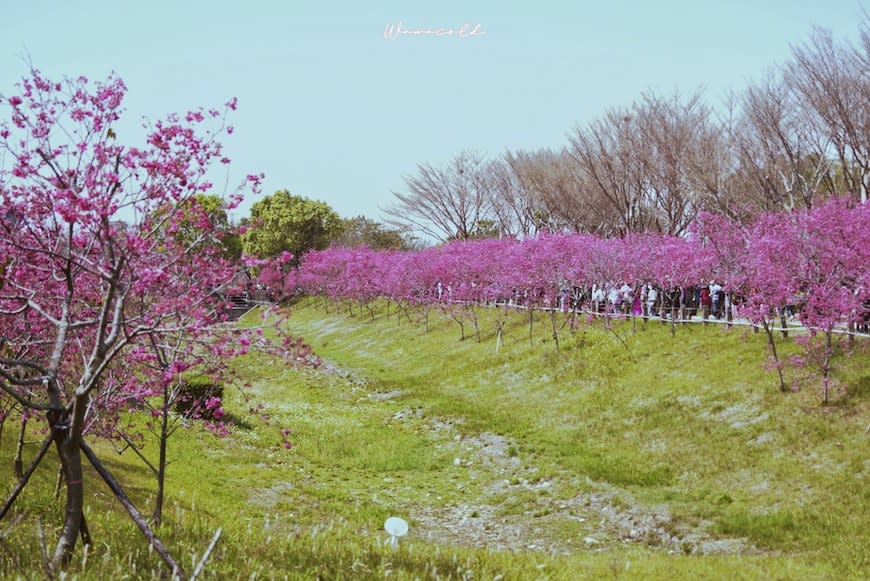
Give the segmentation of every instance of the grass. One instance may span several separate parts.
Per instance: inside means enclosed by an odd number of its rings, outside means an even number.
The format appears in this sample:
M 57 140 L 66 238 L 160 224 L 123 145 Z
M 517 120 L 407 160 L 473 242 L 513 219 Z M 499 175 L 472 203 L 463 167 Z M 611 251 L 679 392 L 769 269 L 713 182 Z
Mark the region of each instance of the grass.
M 835 375 L 844 392 L 832 405 L 821 406 L 820 381 L 807 371 L 789 371 L 802 388 L 798 393 L 779 394 L 774 376 L 761 369 L 766 356 L 764 337 L 739 329 L 682 325 L 672 338 L 669 327 L 654 323 L 616 323 L 608 330 L 598 321 L 561 326 L 557 351 L 548 318 L 537 314 L 530 345 L 527 315 L 478 309 L 482 341 L 459 339 L 459 328 L 447 315 L 431 315 L 429 332 L 376 304 L 374 320 L 307 299 L 295 305 L 288 324 L 326 360 L 325 370 L 294 370 L 260 355 L 248 355 L 236 363 L 251 383 L 249 393 L 264 404 L 270 423 L 252 421 L 222 440 L 196 427 L 170 442 L 169 504 L 160 536 L 189 569 L 219 525 L 225 532 L 206 574 L 206 578 L 327 579 L 576 579 L 580 578 L 859 579 L 868 576 L 868 369 L 865 345 L 856 345 L 854 355 L 837 357 Z M 164 571 L 96 476 L 88 472 L 88 520 L 96 542 L 85 562 L 73 562 L 67 578 L 158 578 Z M 47 538 L 55 538 L 63 503 L 51 497 L 56 467 L 47 462 L 15 506 L 24 519 L 14 528 L 0 522 L 0 576 L 29 578 L 39 573 L 37 522 L 44 518 Z M 102 444 L 99 452 L 139 506 L 149 507 L 154 484 L 132 453 L 118 455 Z M 396 551 L 387 546 L 382 522 L 394 514 L 410 520 L 411 532 Z M 11 465 L 14 435 L 7 424 L 0 446 L 0 468 Z M 247 404 L 229 392 L 228 410 L 242 418 Z M 292 450 L 281 447 L 280 429 L 291 429 Z M 787 339 L 779 345 L 786 357 L 800 350 Z M 496 320 L 504 323 L 504 336 L 496 349 Z

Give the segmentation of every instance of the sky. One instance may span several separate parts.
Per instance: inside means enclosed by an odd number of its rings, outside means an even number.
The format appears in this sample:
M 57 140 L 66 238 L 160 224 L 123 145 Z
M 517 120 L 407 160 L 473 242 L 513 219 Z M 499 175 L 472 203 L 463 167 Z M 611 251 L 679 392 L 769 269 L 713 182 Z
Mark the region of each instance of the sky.
M 214 182 L 236 184 L 248 173 L 265 173 L 264 195 L 279 189 L 325 201 L 344 217 L 362 214 L 377 220 L 421 162 L 441 166 L 462 150 L 474 150 L 492 158 L 509 150 L 563 147 L 573 127 L 593 120 L 610 107 L 628 106 L 645 91 L 689 94 L 700 88 L 712 106 L 788 58 L 791 45 L 806 41 L 814 26 L 826 28 L 843 40 L 856 40 L 860 20 L 870 11 L 870 0 L 542 0 L 535 2 L 482 1 L 300 2 L 295 1 L 153 0 L 137 2 L 118 0 L 37 0 L 4 5 L 0 29 L 0 92 L 9 92 L 27 70 L 26 58 L 51 79 L 79 76 L 103 80 L 114 70 L 128 86 L 126 124 L 119 127 L 119 141 L 139 146 L 141 118 L 160 119 L 168 113 L 221 105 L 236 96 L 240 107 L 230 120 L 236 131 L 224 142 L 232 169 Z M 384 31 L 400 22 L 404 31 L 466 28 L 464 35 L 403 34 L 387 39 Z M 255 198 L 249 198 L 238 212 L 244 216 Z

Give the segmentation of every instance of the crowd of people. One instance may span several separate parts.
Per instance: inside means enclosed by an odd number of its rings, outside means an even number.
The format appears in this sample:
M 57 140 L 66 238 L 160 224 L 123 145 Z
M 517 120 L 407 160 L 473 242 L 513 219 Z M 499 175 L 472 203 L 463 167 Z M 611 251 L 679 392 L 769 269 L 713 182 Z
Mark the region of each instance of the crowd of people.
M 572 285 L 567 281 L 561 281 L 557 297 L 547 297 L 546 291 L 541 288 L 530 290 L 512 289 L 510 296 L 498 298 L 491 303 L 516 307 L 553 309 L 565 312 L 573 311 L 601 315 L 616 315 L 648 317 L 686 321 L 698 316 L 703 319 L 730 320 L 740 317 L 744 298 L 741 294 L 726 291 L 723 282 L 711 280 L 707 283 L 686 287 L 675 286 L 667 288 L 648 283 L 633 286 L 625 282 L 596 284 L 585 287 Z M 799 318 L 804 299 L 800 296 L 794 296 L 791 301 L 777 308 L 771 308 L 769 315 L 787 320 Z M 855 331 L 865 333 L 870 332 L 870 298 L 864 304 Z M 451 287 L 438 282 L 433 292 L 439 301 L 450 301 L 455 296 Z
M 570 310 L 585 311 L 597 314 L 618 314 L 648 317 L 671 317 L 690 318 L 699 315 L 705 318 L 724 319 L 729 311 L 735 316 L 740 298 L 725 291 L 723 285 L 715 280 L 698 286 L 665 288 L 647 283 L 632 286 L 625 282 L 596 284 L 586 287 L 572 286 L 566 281 L 562 281 L 556 300 L 545 300 L 543 291 L 537 293 L 514 290 L 509 298 L 501 302 L 514 306 L 546 307 L 555 308 L 564 312 Z M 789 305 L 792 315 L 796 312 L 797 305 Z
M 652 317 L 682 321 L 698 317 L 703 319 L 732 320 L 741 316 L 741 307 L 746 302 L 742 294 L 726 291 L 722 281 L 711 280 L 707 283 L 686 287 L 674 286 L 669 288 L 647 283 L 632 286 L 625 282 L 596 284 L 586 287 L 570 285 L 567 281 L 561 282 L 556 300 L 547 298 L 543 289 L 531 292 L 514 289 L 509 297 L 495 302 L 509 306 L 537 308 L 551 308 L 564 312 L 574 311 L 595 314 Z M 805 298 L 796 295 L 786 304 L 770 309 L 770 317 L 778 316 L 787 321 L 798 318 Z M 870 298 L 864 302 L 855 330 L 861 333 L 870 333 Z M 439 283 L 438 298 L 448 297 Z

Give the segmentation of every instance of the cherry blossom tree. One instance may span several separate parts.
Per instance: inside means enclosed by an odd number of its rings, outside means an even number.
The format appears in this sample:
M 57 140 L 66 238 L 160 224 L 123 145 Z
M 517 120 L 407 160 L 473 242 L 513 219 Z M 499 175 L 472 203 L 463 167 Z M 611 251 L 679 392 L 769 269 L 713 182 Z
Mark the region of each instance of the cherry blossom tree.
M 222 321 L 224 299 L 215 291 L 233 277 L 235 268 L 220 245 L 213 244 L 215 229 L 208 212 L 189 212 L 197 194 L 210 191 L 209 169 L 214 163 L 227 164 L 219 138 L 233 130 L 225 121 L 237 102 L 231 99 L 223 109 L 199 109 L 146 124 L 146 142 L 138 147 L 123 145 L 112 130 L 123 114 L 124 83 L 115 75 L 94 84 L 82 77 L 51 81 L 33 67 L 12 95 L 0 95 L 6 113 L 0 122 L 0 194 L 4 210 L 0 218 L 0 256 L 7 257 L 0 292 L 0 390 L 30 412 L 38 412 L 45 420 L 48 433 L 39 453 L 0 512 L 1 519 L 52 442 L 58 453 L 67 490 L 63 526 L 48 566 L 53 570 L 68 563 L 80 534 L 86 544 L 91 540 L 84 517 L 85 487 L 82 456 L 87 457 L 114 492 L 175 575 L 185 574 L 87 444 L 87 437 L 110 429 L 122 401 L 159 395 L 157 388 L 175 383 L 181 374 L 200 363 L 204 354 L 219 354 L 229 346 L 251 344 L 250 331 L 228 335 Z M 249 175 L 224 204 L 229 208 L 239 203 L 244 190 L 258 191 L 261 175 Z
M 808 360 L 815 363 L 822 375 L 824 403 L 829 401 L 832 358 L 837 348 L 834 336 L 835 328 L 841 325 L 851 328 L 857 323 L 864 304 L 870 296 L 870 233 L 866 227 L 870 218 L 870 206 L 866 203 L 857 204 L 847 198 L 833 198 L 813 211 L 801 211 L 792 217 L 795 241 L 793 258 L 794 268 L 792 272 L 794 284 L 801 292 L 805 300 L 800 313 L 802 322 L 812 329 L 821 331 L 822 341 L 817 341 L 814 334 L 800 338 Z
M 364 296 L 365 302 L 382 295 L 402 305 L 422 305 L 428 330 L 428 309 L 439 304 L 459 325 L 464 339 L 466 322 L 471 321 L 479 338 L 476 305 L 513 302 L 529 309 L 530 341 L 535 308 L 550 308 L 554 342 L 558 340 L 555 314 L 562 306 L 565 289 L 601 285 L 613 287 L 631 286 L 636 293 L 642 284 L 653 284 L 667 291 L 691 288 L 713 278 L 722 284 L 732 304 L 739 296 L 741 315 L 767 335 L 771 367 L 777 370 L 780 390 L 788 390 L 774 334 L 776 317 L 783 321 L 783 308 L 800 300 L 803 304 L 799 312 L 802 322 L 814 332 L 822 331 L 823 345 L 811 338 L 805 341 L 808 360 L 817 364 L 827 385 L 836 332 L 859 322 L 870 295 L 870 262 L 867 223 L 870 206 L 845 197 L 794 212 L 773 212 L 738 221 L 722 215 L 702 213 L 687 234 L 679 236 L 635 232 L 622 238 L 606 238 L 585 234 L 539 234 L 521 241 L 510 239 L 455 242 L 419 251 L 398 252 L 368 251 L 363 255 L 337 249 L 309 255 L 292 276 L 311 294 L 326 294 L 335 299 Z M 672 301 L 671 318 L 675 322 L 681 303 Z M 496 321 L 496 341 L 501 341 L 501 325 Z M 732 315 L 726 307 L 729 323 Z
M 697 232 L 703 238 L 705 245 L 702 251 L 712 261 L 711 276 L 724 282 L 727 292 L 741 296 L 740 314 L 765 331 L 770 352 L 770 367 L 777 371 L 780 391 L 787 390 L 781 361 L 774 336 L 773 319 L 797 292 L 794 274 L 796 266 L 792 259 L 798 251 L 797 241 L 787 215 L 780 213 L 770 213 L 758 217 L 750 224 L 744 225 L 730 221 L 721 216 L 703 215 L 697 226 Z

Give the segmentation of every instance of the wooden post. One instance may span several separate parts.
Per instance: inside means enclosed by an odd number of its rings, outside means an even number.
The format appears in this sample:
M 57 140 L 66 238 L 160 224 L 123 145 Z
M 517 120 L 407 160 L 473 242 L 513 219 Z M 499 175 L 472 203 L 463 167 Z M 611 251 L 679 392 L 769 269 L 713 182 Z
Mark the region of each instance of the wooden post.
M 17 497 L 26 485 L 29 479 L 46 453 L 53 440 L 53 435 L 49 434 L 42 443 L 41 447 L 35 458 L 23 473 L 18 483 L 0 510 L 0 521 L 5 516 Z
M 187 579 L 183 570 L 156 535 L 142 516 L 126 495 L 118 483 L 102 464 L 89 446 L 82 440 L 81 445 L 82 451 L 127 511 L 131 518 L 158 554 L 171 569 L 173 575 L 181 579 Z
M 730 292 L 725 293 L 725 311 L 726 315 L 727 327 L 729 328 L 733 327 L 733 319 L 732 300 L 732 296 Z

